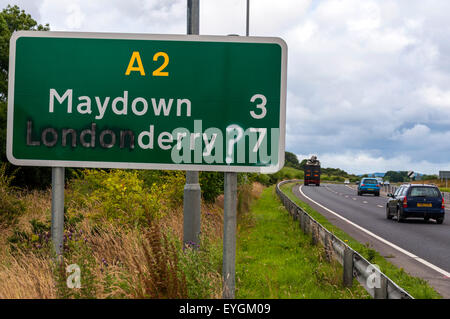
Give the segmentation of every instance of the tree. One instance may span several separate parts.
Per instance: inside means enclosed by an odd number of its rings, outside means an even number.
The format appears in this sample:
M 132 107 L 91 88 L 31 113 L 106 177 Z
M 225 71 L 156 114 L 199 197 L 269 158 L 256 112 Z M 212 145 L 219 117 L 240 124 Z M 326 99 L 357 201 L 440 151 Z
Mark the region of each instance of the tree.
M 6 101 L 7 93 L 7 85 L 9 62 L 9 41 L 14 31 L 23 30 L 31 30 L 48 31 L 49 27 L 48 23 L 44 26 L 36 22 L 30 15 L 25 13 L 25 11 L 20 9 L 17 5 L 13 6 L 8 5 L 0 14 L 0 101 Z
M 285 166 L 292 167 L 298 169 L 300 169 L 300 165 L 298 159 L 296 155 L 290 152 L 286 151 L 285 154 Z
M 7 109 L 8 76 L 9 66 L 9 41 L 14 31 L 25 30 L 38 31 L 47 31 L 50 29 L 48 24 L 44 25 L 39 24 L 28 14 L 17 6 L 8 6 L 0 12 L 0 162 L 7 162 L 6 155 L 6 141 Z M 14 183 L 17 184 L 27 185 L 33 187 L 41 185 L 43 181 L 47 180 L 49 175 L 49 169 L 29 167 L 18 170 Z M 9 173 L 13 170 L 12 165 L 8 165 L 7 170 Z
M 388 171 L 384 176 L 384 180 L 388 180 L 391 182 L 404 182 L 409 181 L 409 179 L 407 175 L 407 171 Z
M 420 179 L 421 180 L 434 180 L 439 178 L 438 175 L 433 174 L 431 175 L 430 175 L 425 174 L 421 176 Z
M 303 159 L 299 165 L 300 169 L 303 170 L 305 169 L 306 164 L 308 160 L 309 159 Z

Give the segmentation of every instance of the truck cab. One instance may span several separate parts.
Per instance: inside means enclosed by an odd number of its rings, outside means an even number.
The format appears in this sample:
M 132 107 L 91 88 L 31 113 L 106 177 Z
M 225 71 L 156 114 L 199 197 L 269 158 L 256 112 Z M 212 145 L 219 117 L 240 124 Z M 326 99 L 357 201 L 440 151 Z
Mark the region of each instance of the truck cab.
M 311 159 L 308 160 L 305 165 L 304 172 L 304 185 L 316 184 L 314 185 L 319 186 L 320 186 L 320 176 L 321 172 L 320 161 L 316 159 L 318 158 L 316 156 L 312 156 Z

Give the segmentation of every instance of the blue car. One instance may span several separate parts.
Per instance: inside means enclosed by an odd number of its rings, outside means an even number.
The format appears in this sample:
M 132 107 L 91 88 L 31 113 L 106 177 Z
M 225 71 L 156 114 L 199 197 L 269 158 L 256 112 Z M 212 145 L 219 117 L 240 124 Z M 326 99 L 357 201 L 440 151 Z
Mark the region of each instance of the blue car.
M 366 193 L 374 194 L 375 196 L 379 196 L 380 194 L 380 185 L 376 178 L 363 178 L 359 184 L 357 190 L 358 197 Z
M 430 218 L 435 219 L 437 224 L 442 224 L 445 216 L 445 202 L 441 192 L 440 191 L 437 186 L 425 184 L 406 184 L 399 187 L 394 194 L 390 194 L 386 195 L 390 198 L 386 206 L 386 218 L 391 220 L 393 216 L 396 216 L 398 223 L 409 217 L 422 218 L 427 222 Z

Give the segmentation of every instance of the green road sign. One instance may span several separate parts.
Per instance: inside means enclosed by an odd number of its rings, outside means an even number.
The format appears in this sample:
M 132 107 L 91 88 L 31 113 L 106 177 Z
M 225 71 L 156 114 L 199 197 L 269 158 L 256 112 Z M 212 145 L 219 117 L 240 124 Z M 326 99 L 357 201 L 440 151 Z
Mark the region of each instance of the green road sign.
M 287 45 L 280 38 L 250 37 L 82 33 L 20 31 L 12 35 L 10 46 L 7 145 L 7 157 L 15 165 L 47 166 L 202 170 L 236 172 L 277 172 L 284 164 Z

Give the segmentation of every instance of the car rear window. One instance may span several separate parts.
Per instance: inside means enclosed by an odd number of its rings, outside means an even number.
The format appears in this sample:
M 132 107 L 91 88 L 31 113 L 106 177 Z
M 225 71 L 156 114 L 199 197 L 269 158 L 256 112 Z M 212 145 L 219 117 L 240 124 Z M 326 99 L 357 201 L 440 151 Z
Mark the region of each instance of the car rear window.
M 378 181 L 375 179 L 365 179 L 363 182 L 363 183 L 368 184 L 378 184 Z
M 410 196 L 413 197 L 425 197 L 423 196 L 430 197 L 440 197 L 440 193 L 438 189 L 433 187 L 412 187 L 410 192 Z

